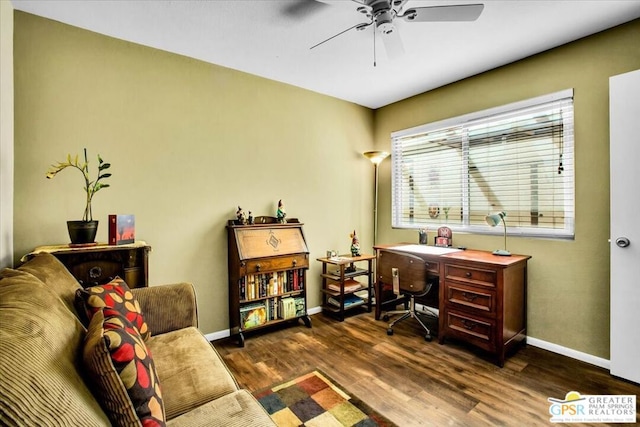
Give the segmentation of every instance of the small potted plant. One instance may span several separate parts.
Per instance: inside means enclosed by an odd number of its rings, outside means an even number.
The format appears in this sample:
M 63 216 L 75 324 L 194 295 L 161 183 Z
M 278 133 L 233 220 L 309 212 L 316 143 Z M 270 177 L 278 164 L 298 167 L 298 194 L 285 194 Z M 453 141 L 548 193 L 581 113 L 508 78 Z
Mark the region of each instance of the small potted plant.
M 93 220 L 91 203 L 94 196 L 101 189 L 109 187 L 109 184 L 105 184 L 103 181 L 111 176 L 111 173 L 105 172 L 112 165 L 104 161 L 98 153 L 97 159 L 98 161 L 98 171 L 95 180 L 91 181 L 89 170 L 89 162 L 87 156 L 87 151 L 85 147 L 84 152 L 84 162 L 80 162 L 77 154 L 73 160 L 69 153 L 65 162 L 60 162 L 51 166 L 46 175 L 47 179 L 51 179 L 64 169 L 69 168 L 73 168 L 78 170 L 82 173 L 84 180 L 84 189 L 86 197 L 85 209 L 82 220 L 67 221 L 69 234 L 72 244 L 90 244 L 94 243 L 98 225 L 98 221 Z

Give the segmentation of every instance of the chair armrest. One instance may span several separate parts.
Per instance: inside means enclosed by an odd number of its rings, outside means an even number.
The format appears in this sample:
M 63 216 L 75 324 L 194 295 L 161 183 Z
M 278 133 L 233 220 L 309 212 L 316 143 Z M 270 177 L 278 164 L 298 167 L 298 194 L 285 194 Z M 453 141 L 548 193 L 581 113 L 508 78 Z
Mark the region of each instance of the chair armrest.
M 193 326 L 197 328 L 198 324 L 196 297 L 195 290 L 192 284 L 188 283 L 172 284 L 131 289 L 133 293 L 140 305 L 141 309 L 152 335 L 156 335 Z

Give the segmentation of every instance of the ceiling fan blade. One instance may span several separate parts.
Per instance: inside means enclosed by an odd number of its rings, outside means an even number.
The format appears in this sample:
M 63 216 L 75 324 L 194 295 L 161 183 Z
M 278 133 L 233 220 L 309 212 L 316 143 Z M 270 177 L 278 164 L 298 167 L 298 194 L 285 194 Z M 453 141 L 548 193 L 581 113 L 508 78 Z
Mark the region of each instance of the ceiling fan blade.
M 361 23 L 355 25 L 340 32 L 322 41 L 311 47 L 309 49 L 313 49 L 337 37 L 353 29 L 356 29 L 361 30 L 367 27 L 373 23 Z
M 328 6 L 327 4 L 320 1 L 314 0 L 297 0 L 289 2 L 282 10 L 282 13 L 286 16 L 293 18 L 304 18 L 311 15 L 324 8 Z
M 472 21 L 474 21 L 479 17 L 483 10 L 484 4 L 470 4 L 468 5 L 460 5 L 438 6 L 414 8 L 407 9 L 401 17 L 407 21 L 430 22 Z
M 388 26 L 384 32 L 380 31 L 380 34 L 384 44 L 387 55 L 389 59 L 396 59 L 405 54 L 404 46 L 398 30 L 394 25 L 391 30 Z

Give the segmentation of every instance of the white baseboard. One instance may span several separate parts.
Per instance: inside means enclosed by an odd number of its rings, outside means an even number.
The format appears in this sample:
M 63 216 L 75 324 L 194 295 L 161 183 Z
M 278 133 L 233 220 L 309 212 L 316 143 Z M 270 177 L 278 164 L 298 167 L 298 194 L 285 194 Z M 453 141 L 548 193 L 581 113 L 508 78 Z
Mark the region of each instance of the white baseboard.
M 221 339 L 226 338 L 230 336 L 230 331 L 231 330 L 227 329 L 225 330 L 219 331 L 207 334 L 205 334 L 205 338 L 209 341 L 215 341 Z
M 308 314 L 311 315 L 317 314 L 322 312 L 322 307 L 318 306 L 307 310 Z
M 538 339 L 527 335 L 526 340 L 527 345 L 529 345 L 553 352 L 559 354 L 578 360 L 603 368 L 609 370 L 610 368 L 610 362 L 609 360 L 598 357 L 582 352 Z

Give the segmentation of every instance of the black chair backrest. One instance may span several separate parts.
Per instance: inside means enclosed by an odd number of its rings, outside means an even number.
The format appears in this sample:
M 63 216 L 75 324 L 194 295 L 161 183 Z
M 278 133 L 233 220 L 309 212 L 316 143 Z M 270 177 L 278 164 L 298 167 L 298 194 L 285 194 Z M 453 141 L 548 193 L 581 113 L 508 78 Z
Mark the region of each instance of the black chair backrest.
M 406 292 L 421 294 L 427 289 L 427 269 L 426 262 L 421 258 L 415 255 L 409 253 L 392 251 L 381 251 L 378 264 L 376 267 L 378 279 L 385 285 L 393 285 L 393 269 L 397 267 L 400 290 Z

